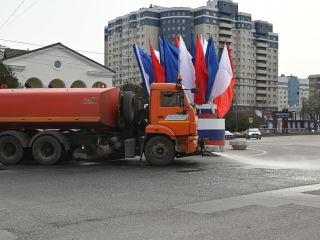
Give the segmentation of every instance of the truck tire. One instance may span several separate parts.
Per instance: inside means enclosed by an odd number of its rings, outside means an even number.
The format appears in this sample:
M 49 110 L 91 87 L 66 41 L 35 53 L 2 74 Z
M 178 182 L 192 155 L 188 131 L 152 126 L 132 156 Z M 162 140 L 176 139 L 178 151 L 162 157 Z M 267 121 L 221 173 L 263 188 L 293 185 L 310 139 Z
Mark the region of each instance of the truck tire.
M 26 155 L 25 153 L 26 153 L 19 140 L 16 138 L 12 136 L 5 136 L 0 139 L 0 163 L 4 164 L 5 165 L 12 165 L 20 163 L 21 161 L 25 159 Z
M 135 112 L 134 113 L 135 102 L 133 97 L 133 93 L 131 91 L 127 91 L 124 93 L 123 104 L 123 112 L 124 120 L 128 122 L 132 122 L 133 121 Z
M 168 165 L 172 163 L 175 157 L 175 151 L 174 144 L 169 138 L 162 136 L 155 136 L 148 141 L 145 147 L 145 154 L 146 158 L 150 165 L 161 166 L 163 166 Z
M 34 143 L 32 147 L 32 152 L 34 157 L 37 162 L 43 165 L 51 165 L 56 163 L 60 160 L 63 153 L 62 147 L 60 143 L 55 137 L 46 135 L 47 136 L 42 136 L 37 139 Z

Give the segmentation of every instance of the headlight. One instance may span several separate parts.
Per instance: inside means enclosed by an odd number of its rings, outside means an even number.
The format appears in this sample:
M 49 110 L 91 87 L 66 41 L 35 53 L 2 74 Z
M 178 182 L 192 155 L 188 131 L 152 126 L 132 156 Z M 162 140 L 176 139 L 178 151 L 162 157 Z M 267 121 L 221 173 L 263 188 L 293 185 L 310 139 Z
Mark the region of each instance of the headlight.
M 193 140 L 193 145 L 197 145 L 197 140 Z

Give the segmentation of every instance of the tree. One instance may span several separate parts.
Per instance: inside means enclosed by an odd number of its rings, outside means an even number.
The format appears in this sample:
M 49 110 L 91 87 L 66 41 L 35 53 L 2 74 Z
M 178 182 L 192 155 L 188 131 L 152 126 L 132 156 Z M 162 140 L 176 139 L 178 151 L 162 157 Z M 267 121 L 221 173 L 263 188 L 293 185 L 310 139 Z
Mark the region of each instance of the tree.
M 249 128 L 259 128 L 260 126 L 265 124 L 265 119 L 258 116 L 253 112 L 238 111 L 238 129 L 239 131 L 243 131 Z M 236 112 L 234 111 L 229 111 L 225 116 L 225 127 L 227 130 L 234 131 L 236 128 Z M 253 118 L 253 122 L 250 126 L 249 122 L 249 118 Z
M 8 88 L 17 88 L 19 85 L 18 80 L 11 68 L 3 64 L 3 62 L 0 62 L 0 87 L 2 84 L 6 84 Z
M 320 115 L 320 95 L 318 92 L 316 95 L 310 98 L 310 99 L 303 102 L 302 112 L 303 114 L 303 118 L 305 117 L 310 120 L 316 120 L 317 116 Z
M 136 98 L 140 98 L 141 102 L 141 106 L 142 106 L 149 103 L 148 96 L 143 82 L 140 83 L 142 84 L 138 84 L 128 83 L 124 84 L 121 88 L 122 91 L 132 91 L 135 95 Z

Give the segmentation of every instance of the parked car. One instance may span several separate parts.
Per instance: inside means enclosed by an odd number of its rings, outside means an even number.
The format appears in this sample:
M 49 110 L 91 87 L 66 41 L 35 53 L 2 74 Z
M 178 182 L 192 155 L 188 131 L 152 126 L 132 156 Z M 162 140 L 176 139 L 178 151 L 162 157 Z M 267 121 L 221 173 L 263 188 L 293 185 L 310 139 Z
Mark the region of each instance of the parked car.
M 246 139 L 254 138 L 261 139 L 261 134 L 259 130 L 260 129 L 255 128 L 251 128 L 247 130 L 246 133 Z
M 243 134 L 239 132 L 233 132 L 234 135 L 238 138 L 242 138 L 243 136 Z
M 241 133 L 243 138 L 247 137 L 246 136 L 246 131 L 242 131 L 239 133 Z
M 235 138 L 235 135 L 229 131 L 225 131 L 225 138 Z

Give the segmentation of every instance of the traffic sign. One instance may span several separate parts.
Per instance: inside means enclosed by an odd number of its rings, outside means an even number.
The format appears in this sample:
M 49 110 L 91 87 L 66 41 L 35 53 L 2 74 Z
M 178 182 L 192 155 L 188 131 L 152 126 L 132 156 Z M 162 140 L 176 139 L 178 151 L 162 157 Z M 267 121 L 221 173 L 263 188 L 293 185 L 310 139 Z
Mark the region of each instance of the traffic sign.
M 249 118 L 249 123 L 253 123 L 253 118 Z

